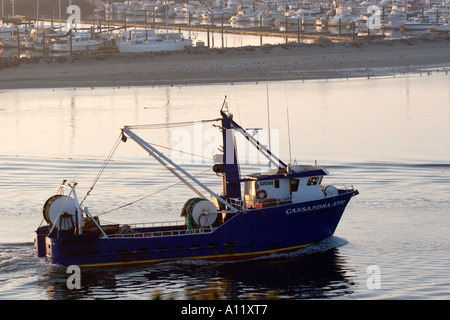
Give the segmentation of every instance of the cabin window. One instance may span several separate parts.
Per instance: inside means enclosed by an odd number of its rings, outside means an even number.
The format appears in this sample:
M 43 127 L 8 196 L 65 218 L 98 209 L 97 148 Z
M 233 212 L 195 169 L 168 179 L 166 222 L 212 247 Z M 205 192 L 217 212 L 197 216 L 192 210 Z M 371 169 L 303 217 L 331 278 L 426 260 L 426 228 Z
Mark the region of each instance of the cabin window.
M 319 180 L 319 178 L 317 177 L 311 177 L 310 179 L 309 177 L 307 184 L 308 186 L 313 185 L 317 185 L 317 184 Z
M 277 180 L 273 180 L 275 181 L 274 186 L 275 184 L 275 188 L 279 188 L 280 186 L 278 178 Z
M 297 192 L 299 184 L 299 180 L 297 179 L 291 179 L 290 182 L 290 192 Z

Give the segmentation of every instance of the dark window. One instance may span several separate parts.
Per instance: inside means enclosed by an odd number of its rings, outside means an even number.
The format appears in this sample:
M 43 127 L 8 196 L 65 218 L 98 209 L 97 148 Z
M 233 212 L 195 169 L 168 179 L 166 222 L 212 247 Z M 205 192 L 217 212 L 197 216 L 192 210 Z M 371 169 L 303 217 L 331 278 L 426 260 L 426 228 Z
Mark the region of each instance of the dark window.
M 279 188 L 279 180 L 277 180 L 279 179 L 275 180 L 275 188 Z
M 313 178 L 309 178 L 307 183 L 308 187 L 310 185 L 316 185 L 318 182 L 319 178 L 317 177 L 311 177 Z
M 291 179 L 290 182 L 290 191 L 292 192 L 296 192 L 298 189 L 299 184 L 299 180 L 297 179 Z

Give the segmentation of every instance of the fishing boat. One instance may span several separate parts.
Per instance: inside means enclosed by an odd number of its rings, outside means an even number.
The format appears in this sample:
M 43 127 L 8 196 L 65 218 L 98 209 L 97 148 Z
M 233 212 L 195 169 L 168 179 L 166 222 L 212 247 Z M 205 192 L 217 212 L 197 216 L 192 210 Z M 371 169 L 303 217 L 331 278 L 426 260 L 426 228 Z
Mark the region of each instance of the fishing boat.
M 104 224 L 85 207 L 79 202 L 76 190 L 76 183 L 62 182 L 57 193 L 49 198 L 43 206 L 43 221 L 34 234 L 34 246 L 36 254 L 52 263 L 62 265 L 77 265 L 81 267 L 106 267 L 141 264 L 183 259 L 197 259 L 219 261 L 230 261 L 248 259 L 273 254 L 297 251 L 332 236 L 335 231 L 347 205 L 358 192 L 353 186 L 338 187 L 321 183 L 328 173 L 326 169 L 313 165 L 286 164 L 236 122 L 225 101 L 220 110 L 220 118 L 202 121 L 217 123 L 216 128 L 221 131 L 222 143 L 219 154 L 214 157 L 213 170 L 223 182 L 220 196 L 161 152 L 153 145 L 136 134 L 143 126 L 123 126 L 119 143 L 132 139 L 147 153 L 189 187 L 195 195 L 187 200 L 180 209 L 182 219 L 178 222 L 144 224 Z M 238 162 L 235 134 L 241 134 L 273 164 L 273 170 L 241 176 Z

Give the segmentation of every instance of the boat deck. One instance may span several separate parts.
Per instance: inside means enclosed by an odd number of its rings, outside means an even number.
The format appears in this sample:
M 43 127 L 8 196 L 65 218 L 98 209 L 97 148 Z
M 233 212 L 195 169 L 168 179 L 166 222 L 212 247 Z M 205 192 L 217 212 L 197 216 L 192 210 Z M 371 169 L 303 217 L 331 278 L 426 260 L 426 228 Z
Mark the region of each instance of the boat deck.
M 217 229 L 216 227 L 210 228 L 188 229 L 184 221 L 171 221 L 161 222 L 145 223 L 125 224 L 121 225 L 117 224 L 100 225 L 108 238 L 138 238 L 147 237 L 170 236 L 174 236 L 204 233 L 210 233 Z M 94 225 L 82 228 L 84 234 L 102 232 Z
M 192 229 L 188 229 L 184 221 L 170 221 L 168 222 L 151 223 L 147 224 L 147 223 L 128 225 L 124 225 L 120 227 L 119 232 L 113 234 L 109 234 L 108 237 L 113 238 L 134 237 L 138 238 L 145 237 L 174 236 L 203 233 L 209 233 L 213 232 L 216 228 L 208 228 Z

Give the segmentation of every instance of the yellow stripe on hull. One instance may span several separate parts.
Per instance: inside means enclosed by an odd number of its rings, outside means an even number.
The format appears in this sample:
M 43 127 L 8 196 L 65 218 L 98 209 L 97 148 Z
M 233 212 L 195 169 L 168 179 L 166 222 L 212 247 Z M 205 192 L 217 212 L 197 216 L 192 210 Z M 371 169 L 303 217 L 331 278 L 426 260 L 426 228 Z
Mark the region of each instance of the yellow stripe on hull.
M 139 261 L 135 261 L 119 262 L 109 263 L 93 264 L 79 265 L 79 267 L 87 268 L 98 267 L 116 267 L 133 265 L 144 264 L 149 264 L 169 261 L 180 260 L 197 260 L 220 261 L 230 261 L 245 260 L 259 257 L 272 254 L 279 253 L 287 253 L 295 251 L 312 245 L 312 243 L 304 245 L 272 250 L 263 251 L 252 253 L 242 253 L 234 254 L 214 255 L 182 258 L 164 259 L 145 260 Z

